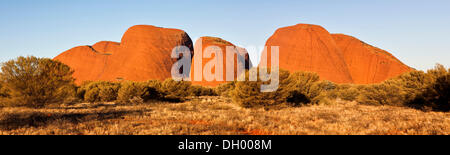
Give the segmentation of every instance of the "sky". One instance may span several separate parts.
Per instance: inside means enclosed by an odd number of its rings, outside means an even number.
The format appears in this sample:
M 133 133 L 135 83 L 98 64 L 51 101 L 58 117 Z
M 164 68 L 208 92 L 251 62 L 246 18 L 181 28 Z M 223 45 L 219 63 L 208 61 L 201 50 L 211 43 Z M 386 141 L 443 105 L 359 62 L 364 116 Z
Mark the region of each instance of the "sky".
M 437 62 L 449 68 L 450 64 L 450 0 L 376 0 L 369 1 L 353 0 L 219 0 L 82 0 L 0 0 L 0 61 L 3 62 L 21 56 L 29 55 L 52 58 L 73 47 L 83 45 L 91 45 L 99 41 L 106 40 L 120 42 L 123 33 L 131 26 L 143 24 L 185 30 L 194 41 L 203 36 L 210 36 L 219 37 L 231 42 L 236 45 L 248 48 L 251 59 L 254 64 L 258 64 L 260 52 L 259 48 L 265 45 L 266 40 L 279 28 L 302 23 L 321 25 L 331 33 L 344 33 L 358 38 L 367 43 L 388 51 L 409 66 L 421 70 L 433 68 Z

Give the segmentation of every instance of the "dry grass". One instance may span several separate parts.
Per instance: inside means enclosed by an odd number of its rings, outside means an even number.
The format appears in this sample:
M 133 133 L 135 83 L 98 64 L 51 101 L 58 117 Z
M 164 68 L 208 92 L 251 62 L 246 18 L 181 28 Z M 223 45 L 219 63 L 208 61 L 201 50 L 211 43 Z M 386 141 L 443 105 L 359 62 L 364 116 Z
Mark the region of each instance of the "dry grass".
M 245 109 L 230 103 L 227 99 L 216 97 L 204 97 L 177 104 L 171 103 L 153 103 L 131 106 L 121 106 L 102 104 L 81 104 L 42 109 L 18 108 L 0 108 L 0 135 L 133 135 L 237 135 L 246 134 L 263 135 L 267 134 L 274 135 L 381 135 L 437 135 L 448 135 L 450 131 L 450 113 L 434 112 L 425 112 L 407 108 L 386 106 L 373 106 L 359 105 L 354 103 L 337 101 L 332 105 L 318 105 L 293 108 L 284 108 L 277 110 L 251 109 Z

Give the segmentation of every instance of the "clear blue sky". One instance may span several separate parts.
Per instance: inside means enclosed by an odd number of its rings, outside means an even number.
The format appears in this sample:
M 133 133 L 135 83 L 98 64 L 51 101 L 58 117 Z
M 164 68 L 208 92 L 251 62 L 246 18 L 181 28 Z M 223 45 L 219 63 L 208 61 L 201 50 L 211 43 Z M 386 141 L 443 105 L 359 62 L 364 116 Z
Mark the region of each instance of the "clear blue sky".
M 41 57 L 53 57 L 66 50 L 79 45 L 90 45 L 102 40 L 120 41 L 123 34 L 128 27 L 139 24 L 143 24 L 182 29 L 188 33 L 194 41 L 201 36 L 217 36 L 241 46 L 264 46 L 265 42 L 277 28 L 302 23 L 306 23 L 322 25 L 332 33 L 345 33 L 356 37 L 368 43 L 389 51 L 409 66 L 422 70 L 432 68 L 437 62 L 450 67 L 450 0 L 375 0 L 371 1 L 351 0 L 311 0 L 307 1 L 295 0 L 195 0 L 79 0 L 0 0 L 0 61 L 4 61 L 20 56 L 33 55 Z M 258 61 L 258 51 L 251 51 L 252 62 Z

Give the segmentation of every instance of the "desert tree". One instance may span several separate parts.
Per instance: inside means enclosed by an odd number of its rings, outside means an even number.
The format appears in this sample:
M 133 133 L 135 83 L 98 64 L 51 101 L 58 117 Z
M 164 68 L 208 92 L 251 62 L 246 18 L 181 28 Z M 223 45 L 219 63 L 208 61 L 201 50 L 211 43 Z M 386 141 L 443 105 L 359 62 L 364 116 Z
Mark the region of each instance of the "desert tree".
M 61 103 L 71 95 L 75 95 L 74 78 L 72 77 L 73 71 L 70 67 L 58 61 L 56 61 L 46 58 L 39 58 L 32 56 L 25 57 L 19 57 L 13 60 L 8 61 L 2 64 L 0 76 L 0 83 L 3 83 L 3 89 L 7 89 L 8 103 L 12 105 L 22 105 L 36 107 L 41 107 L 53 103 Z

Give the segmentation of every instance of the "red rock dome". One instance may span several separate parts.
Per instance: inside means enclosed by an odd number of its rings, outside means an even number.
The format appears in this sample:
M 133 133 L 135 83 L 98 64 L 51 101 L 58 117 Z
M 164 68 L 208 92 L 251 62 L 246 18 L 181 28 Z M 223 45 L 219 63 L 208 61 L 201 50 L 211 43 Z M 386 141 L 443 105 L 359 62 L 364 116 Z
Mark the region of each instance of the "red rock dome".
M 391 54 L 381 49 L 377 48 L 365 43 L 354 37 L 342 34 L 332 34 L 333 37 L 336 43 L 343 53 L 344 59 L 348 67 L 353 79 L 355 84 L 364 84 L 379 83 L 386 80 L 397 76 L 407 72 L 414 70 L 407 66 L 400 61 Z
M 80 46 L 66 51 L 54 58 L 70 66 L 75 70 L 74 75 L 77 84 L 87 81 L 105 80 L 110 81 L 122 80 L 142 81 L 154 79 L 164 80 L 171 77 L 171 70 L 172 66 L 177 60 L 171 58 L 172 49 L 178 46 L 186 46 L 192 50 L 193 45 L 190 37 L 183 30 L 156 27 L 147 25 L 139 25 L 131 27 L 127 30 L 122 39 L 121 43 L 103 41 L 91 46 Z
M 300 24 L 291 26 L 278 29 L 268 40 L 266 44 L 268 50 L 263 52 L 260 63 L 267 63 L 268 66 L 272 65 L 270 61 L 271 55 L 271 46 L 279 46 L 279 67 L 291 71 L 289 72 L 302 71 L 309 71 L 318 73 L 322 79 L 338 83 L 352 83 L 353 80 L 347 66 L 342 53 L 329 32 L 320 26 L 305 24 Z M 267 54 L 266 58 L 263 54 Z M 264 67 L 266 65 L 260 65 Z
M 243 48 L 238 47 L 231 43 L 220 38 L 212 37 L 201 37 L 196 41 L 195 45 L 195 49 L 193 61 L 191 68 L 191 80 L 194 85 L 211 86 L 216 86 L 223 83 L 227 83 L 227 74 L 234 74 L 233 79 L 237 79 L 238 75 L 238 66 L 245 68 L 243 69 L 248 69 L 252 66 L 247 50 Z M 208 63 L 214 62 L 215 59 L 217 62 L 221 60 L 216 59 L 216 55 L 214 54 L 209 58 L 204 58 L 206 54 L 212 50 L 218 50 L 222 51 L 223 72 L 221 76 L 222 80 L 217 80 L 212 77 L 214 80 L 209 81 L 205 79 L 205 74 L 204 76 L 203 71 Z M 231 60 L 226 58 L 227 53 L 232 51 L 227 51 L 227 47 L 231 47 L 230 49 L 237 53 Z M 234 64 L 233 72 L 227 72 L 227 64 Z M 202 60 L 201 65 L 196 68 L 195 64 L 198 60 Z M 198 75 L 201 79 L 195 79 L 195 74 L 198 74 L 200 71 L 202 76 Z M 211 69 L 211 73 L 215 74 L 215 67 Z M 203 58 L 199 58 L 198 56 L 203 56 Z M 240 59 L 237 59 L 239 55 Z M 245 70 L 242 71 L 245 72 Z

